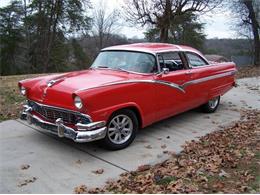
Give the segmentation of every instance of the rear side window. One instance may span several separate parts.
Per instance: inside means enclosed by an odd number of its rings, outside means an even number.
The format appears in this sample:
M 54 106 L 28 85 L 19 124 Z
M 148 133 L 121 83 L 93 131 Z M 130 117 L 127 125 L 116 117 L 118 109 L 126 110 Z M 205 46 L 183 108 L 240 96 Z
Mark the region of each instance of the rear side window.
M 208 63 L 198 55 L 193 53 L 186 53 L 187 59 L 188 57 L 189 64 L 193 67 L 198 67 L 208 65 Z
M 166 52 L 168 53 L 163 53 L 159 54 L 159 60 L 161 69 L 164 68 L 168 68 L 170 72 L 171 71 L 175 71 L 184 69 L 184 65 L 183 64 L 179 53 L 177 52 Z

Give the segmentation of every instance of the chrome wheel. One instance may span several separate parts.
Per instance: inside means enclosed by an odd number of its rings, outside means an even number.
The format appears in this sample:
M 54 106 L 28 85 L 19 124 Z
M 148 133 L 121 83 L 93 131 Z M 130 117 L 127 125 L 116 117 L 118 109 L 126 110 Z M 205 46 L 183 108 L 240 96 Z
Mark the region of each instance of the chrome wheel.
M 133 122 L 131 118 L 126 115 L 122 114 L 118 115 L 117 115 L 113 118 L 112 119 L 108 125 L 108 128 L 107 135 L 110 141 L 114 143 L 115 144 L 122 144 L 129 140 L 130 136 L 131 137 L 133 130 Z
M 211 109 L 217 108 L 215 107 L 218 106 L 219 98 L 220 97 L 217 97 L 211 100 L 209 100 L 208 104 Z

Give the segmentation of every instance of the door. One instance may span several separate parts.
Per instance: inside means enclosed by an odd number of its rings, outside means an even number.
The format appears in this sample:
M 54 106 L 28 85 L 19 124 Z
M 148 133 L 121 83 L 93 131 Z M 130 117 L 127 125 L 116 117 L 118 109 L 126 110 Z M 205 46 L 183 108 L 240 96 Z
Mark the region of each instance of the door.
M 187 91 L 192 100 L 193 94 L 198 94 L 196 100 L 194 97 L 194 104 L 200 105 L 208 101 L 208 100 L 221 95 L 229 89 L 230 89 L 233 83 L 233 74 L 235 69 L 234 64 L 222 63 L 224 64 L 210 64 L 198 54 L 191 52 L 184 52 L 190 67 L 190 82 L 186 84 L 185 90 Z
M 209 89 L 213 86 L 207 82 L 203 82 L 204 79 L 209 75 L 211 70 L 207 61 L 203 59 L 200 55 L 193 52 L 185 52 L 185 55 L 190 68 L 189 73 L 190 78 L 188 82 L 184 84 L 184 88 L 190 101 L 190 105 L 191 107 L 195 107 L 200 105 L 206 102 L 208 94 Z
M 156 107 L 156 116 L 157 120 L 163 119 L 184 111 L 188 109 L 188 99 L 187 95 L 181 86 L 185 83 L 190 79 L 189 71 L 182 55 L 180 52 L 168 52 L 166 53 L 162 53 L 158 54 L 158 60 L 160 65 L 160 69 L 165 70 L 164 74 L 161 70 L 161 73 L 155 76 L 155 81 L 156 103 L 155 101 Z

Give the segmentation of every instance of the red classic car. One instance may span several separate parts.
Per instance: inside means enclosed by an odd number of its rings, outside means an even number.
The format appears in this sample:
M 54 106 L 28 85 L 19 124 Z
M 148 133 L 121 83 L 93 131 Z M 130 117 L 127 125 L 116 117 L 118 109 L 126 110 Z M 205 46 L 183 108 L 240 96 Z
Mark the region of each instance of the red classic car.
M 20 118 L 40 127 L 44 130 L 62 137 L 70 138 L 76 142 L 87 142 L 98 140 L 107 148 L 115 150 L 127 147 L 134 139 L 139 128 L 145 127 L 153 123 L 191 109 L 201 106 L 202 110 L 206 112 L 214 112 L 219 105 L 220 97 L 235 85 L 234 76 L 236 69 L 234 62 L 216 63 L 209 63 L 205 57 L 198 51 L 190 47 L 169 44 L 155 43 L 140 43 L 134 44 L 115 46 L 103 49 L 97 57 L 90 69 L 62 74 L 45 76 L 33 79 L 19 81 L 19 87 L 22 94 L 27 97 L 27 103 L 24 108 Z

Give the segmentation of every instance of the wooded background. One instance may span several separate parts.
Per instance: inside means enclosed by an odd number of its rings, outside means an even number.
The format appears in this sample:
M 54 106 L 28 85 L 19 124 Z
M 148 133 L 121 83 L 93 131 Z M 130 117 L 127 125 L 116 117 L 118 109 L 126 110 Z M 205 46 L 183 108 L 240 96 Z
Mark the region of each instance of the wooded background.
M 189 45 L 198 49 L 207 54 L 215 54 L 222 55 L 229 59 L 233 56 L 252 56 L 253 64 L 259 65 L 259 35 L 260 1 L 256 0 L 140 0 L 126 0 L 124 4 L 120 10 L 110 10 L 106 9 L 106 4 L 110 1 L 101 1 L 97 6 L 93 6 L 89 0 L 16 0 L 10 2 L 7 6 L 0 8 L 0 74 L 5 75 L 38 73 L 59 72 L 86 69 L 90 66 L 93 60 L 102 48 L 113 45 L 140 42 L 163 42 Z M 206 39 L 204 32 L 204 26 L 206 25 L 199 20 L 199 16 L 217 8 L 221 9 L 221 5 L 229 8 L 234 14 L 234 26 L 237 30 L 239 39 Z M 125 24 L 142 27 L 146 30 L 144 39 L 130 39 L 120 33 L 120 28 Z

